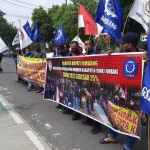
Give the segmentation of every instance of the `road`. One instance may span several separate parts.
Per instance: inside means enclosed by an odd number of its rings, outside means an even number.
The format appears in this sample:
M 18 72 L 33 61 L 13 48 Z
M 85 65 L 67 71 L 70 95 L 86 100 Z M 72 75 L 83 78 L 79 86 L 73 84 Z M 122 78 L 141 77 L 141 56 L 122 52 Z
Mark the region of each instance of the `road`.
M 71 120 L 72 116 L 69 114 L 62 114 L 58 109 L 54 108 L 57 104 L 53 102 L 49 101 L 44 101 L 41 95 L 36 93 L 33 91 L 29 93 L 27 92 L 27 88 L 21 84 L 14 82 L 17 80 L 17 76 L 15 70 L 14 60 L 10 58 L 4 58 L 2 62 L 2 67 L 4 72 L 0 74 L 0 92 L 7 100 L 20 115 L 50 147 L 54 150 L 121 150 L 125 136 L 121 135 L 118 135 L 118 144 L 111 144 L 103 145 L 99 144 L 98 139 L 103 137 L 107 134 L 107 129 L 104 125 L 102 128 L 102 132 L 96 135 L 90 134 L 91 126 L 87 126 L 82 124 L 81 120 L 75 121 Z M 134 150 L 147 150 L 147 142 L 145 134 L 145 128 L 142 128 L 142 139 L 140 142 L 138 139 L 136 145 L 134 146 Z

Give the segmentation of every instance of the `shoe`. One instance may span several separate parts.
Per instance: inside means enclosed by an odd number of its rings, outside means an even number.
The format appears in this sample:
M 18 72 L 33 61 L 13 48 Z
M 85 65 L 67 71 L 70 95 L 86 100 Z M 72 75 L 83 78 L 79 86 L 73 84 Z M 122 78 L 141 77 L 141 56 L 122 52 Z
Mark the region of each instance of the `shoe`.
M 4 72 L 3 71 L 3 69 L 0 69 L 0 73 Z
M 85 108 L 82 106 L 80 106 L 80 108 Z
M 68 110 L 63 110 L 62 113 L 65 114 L 70 114 L 70 111 Z
M 45 94 L 43 93 L 45 92 L 41 92 L 41 95 Z
M 101 128 L 97 129 L 92 128 L 94 129 L 91 130 L 91 134 L 99 134 L 97 133 L 101 132 L 102 129 Z
M 28 89 L 27 92 L 31 92 L 31 89 Z
M 124 146 L 122 150 L 127 150 Z
M 117 140 L 109 137 L 105 137 L 105 138 L 99 140 L 100 143 L 103 144 L 113 143 L 117 143 Z
M 61 109 L 62 107 L 63 106 L 59 104 L 59 105 L 55 107 L 53 108 Z
M 82 124 L 89 125 L 93 124 L 89 121 L 82 121 Z
M 14 82 L 21 82 L 18 80 L 16 81 Z
M 72 121 L 75 121 L 80 119 L 80 117 L 74 116 L 73 115 Z
M 41 93 L 42 91 L 41 90 L 37 90 L 37 91 L 34 92 L 36 93 Z

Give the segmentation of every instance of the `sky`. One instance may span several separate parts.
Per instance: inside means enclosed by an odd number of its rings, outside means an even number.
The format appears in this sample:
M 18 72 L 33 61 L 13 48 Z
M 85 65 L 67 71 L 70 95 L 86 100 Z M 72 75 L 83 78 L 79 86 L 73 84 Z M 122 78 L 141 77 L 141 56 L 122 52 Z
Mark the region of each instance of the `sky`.
M 46 10 L 52 6 L 53 5 L 61 5 L 61 4 L 66 2 L 66 0 L 0 0 L 0 10 L 4 12 L 6 15 L 3 17 L 10 23 L 17 27 L 21 26 L 20 25 L 19 21 L 20 19 L 21 25 L 24 25 L 26 23 L 27 19 L 31 25 L 32 22 L 31 20 L 33 9 L 35 8 L 39 8 L 37 7 L 41 6 Z M 70 0 L 67 0 L 68 3 L 70 3 Z

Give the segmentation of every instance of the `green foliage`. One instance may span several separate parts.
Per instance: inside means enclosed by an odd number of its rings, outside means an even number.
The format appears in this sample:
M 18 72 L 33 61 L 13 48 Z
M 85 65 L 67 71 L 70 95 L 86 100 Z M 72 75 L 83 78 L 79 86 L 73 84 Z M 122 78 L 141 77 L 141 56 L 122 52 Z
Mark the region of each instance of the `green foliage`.
M 33 15 L 32 17 L 33 23 L 38 22 L 40 26 L 40 31 L 42 35 L 42 39 L 44 39 L 47 41 L 52 41 L 52 40 L 54 36 L 54 30 L 55 32 L 60 24 L 64 26 L 63 27 L 66 33 L 69 40 L 70 42 L 78 33 L 78 5 L 81 4 L 86 8 L 93 17 L 95 16 L 95 14 L 99 0 L 89 0 L 91 1 L 85 0 L 71 0 L 72 4 L 66 5 L 67 4 L 63 4 L 62 6 L 57 5 L 53 5 L 51 9 L 50 7 L 47 13 L 42 7 L 41 9 L 41 7 L 33 11 Z M 124 27 L 122 28 L 122 32 L 125 28 L 124 33 L 131 31 L 139 34 L 144 31 L 143 27 L 138 23 L 134 20 L 130 18 L 127 18 L 129 12 L 132 6 L 133 2 L 133 0 L 119 0 L 123 8 L 124 14 Z M 79 33 L 80 38 L 84 41 L 85 39 L 89 38 L 89 36 L 85 36 L 84 33 L 84 28 L 80 29 L 79 30 L 80 35 Z M 112 46 L 113 48 L 115 44 L 112 42 L 110 42 Z M 101 43 L 102 47 L 105 47 L 105 45 L 106 44 Z M 107 48 L 109 46 L 107 45 L 106 45 Z
M 53 38 L 53 31 L 54 31 L 52 26 L 53 24 L 51 19 L 47 13 L 46 10 L 45 10 L 41 7 L 39 8 L 34 9 L 33 13 L 32 14 L 32 18 L 33 24 L 37 23 L 39 24 L 40 32 L 42 36 L 41 35 L 41 40 L 43 40 L 47 42 L 51 41 Z
M 17 30 L 14 26 L 13 28 L 13 25 L 8 23 L 4 17 L 5 13 L 3 13 L 0 9 L 0 37 L 3 39 L 7 46 L 11 49 L 12 47 L 12 42 L 17 32 Z

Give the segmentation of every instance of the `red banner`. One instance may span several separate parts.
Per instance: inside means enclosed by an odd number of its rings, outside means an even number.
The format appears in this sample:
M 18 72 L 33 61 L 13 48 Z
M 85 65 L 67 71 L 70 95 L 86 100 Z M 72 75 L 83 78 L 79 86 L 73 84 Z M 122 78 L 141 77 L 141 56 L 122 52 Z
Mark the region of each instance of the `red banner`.
M 47 63 L 47 71 L 45 85 L 45 91 L 44 98 L 47 100 L 52 100 L 63 105 L 81 113 L 102 123 L 116 131 L 123 134 L 127 134 L 139 138 L 140 134 L 140 117 L 139 98 L 139 94 L 141 90 L 142 72 L 142 55 L 139 53 L 131 53 L 127 54 L 114 54 L 110 56 L 106 55 L 96 55 L 92 56 L 53 58 L 49 59 Z M 136 121 L 133 120 L 136 119 Z

